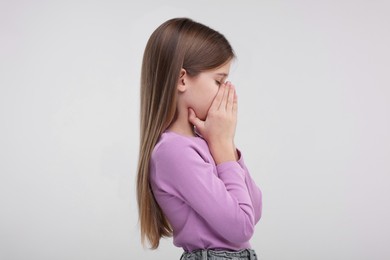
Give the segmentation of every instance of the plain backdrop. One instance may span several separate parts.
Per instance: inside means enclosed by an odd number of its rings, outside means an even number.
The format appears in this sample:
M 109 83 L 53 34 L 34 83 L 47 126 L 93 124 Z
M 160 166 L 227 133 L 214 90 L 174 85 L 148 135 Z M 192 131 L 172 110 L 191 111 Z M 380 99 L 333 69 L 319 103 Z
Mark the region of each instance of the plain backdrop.
M 390 50 L 390 1 L 327 1 L 281 0 L 263 1 L 91 1 L 9 1 L 1 0 L 0 8 L 0 260 L 28 260 L 179 259 L 182 250 L 173 246 L 172 239 L 162 239 L 160 248 L 154 251 L 141 247 L 135 193 L 135 174 L 138 155 L 139 129 L 139 82 L 142 57 L 147 39 L 158 25 L 172 17 L 189 17 L 222 32 L 231 43 L 238 57 L 228 78 L 238 87 L 239 116 L 236 137 L 237 146 L 242 150 L 249 170 L 263 192 L 263 214 L 251 242 L 261 259 L 268 260 L 297 259 L 390 259 Z

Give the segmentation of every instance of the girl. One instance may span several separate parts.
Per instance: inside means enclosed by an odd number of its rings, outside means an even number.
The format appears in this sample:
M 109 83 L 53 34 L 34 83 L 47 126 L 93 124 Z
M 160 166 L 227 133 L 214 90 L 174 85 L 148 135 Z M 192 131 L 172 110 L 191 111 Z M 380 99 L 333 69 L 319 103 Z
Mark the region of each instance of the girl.
M 173 236 L 173 244 L 184 249 L 181 259 L 257 259 L 255 252 L 251 247 L 249 241 L 254 232 L 254 227 L 261 217 L 262 207 L 262 194 L 249 174 L 241 153 L 235 146 L 234 139 L 237 116 L 237 97 L 233 84 L 225 81 L 228 76 L 231 63 L 235 56 L 229 43 L 222 34 L 208 27 L 187 18 L 175 18 L 167 21 L 158 27 L 149 38 L 144 53 L 141 77 L 141 135 L 137 182 L 137 194 L 142 244 L 147 239 L 153 249 L 157 248 L 161 237 Z

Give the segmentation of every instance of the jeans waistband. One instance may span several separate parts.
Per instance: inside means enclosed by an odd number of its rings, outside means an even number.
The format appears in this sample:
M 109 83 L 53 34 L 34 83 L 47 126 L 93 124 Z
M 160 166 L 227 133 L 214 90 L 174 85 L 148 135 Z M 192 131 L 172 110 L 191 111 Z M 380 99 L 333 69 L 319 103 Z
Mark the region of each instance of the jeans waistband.
M 199 249 L 201 250 L 197 250 L 190 252 L 184 252 L 179 260 L 217 260 L 230 259 L 245 260 L 243 259 L 252 260 L 257 260 L 257 256 L 255 251 L 252 249 L 245 249 L 238 251 L 217 250 L 209 249 Z

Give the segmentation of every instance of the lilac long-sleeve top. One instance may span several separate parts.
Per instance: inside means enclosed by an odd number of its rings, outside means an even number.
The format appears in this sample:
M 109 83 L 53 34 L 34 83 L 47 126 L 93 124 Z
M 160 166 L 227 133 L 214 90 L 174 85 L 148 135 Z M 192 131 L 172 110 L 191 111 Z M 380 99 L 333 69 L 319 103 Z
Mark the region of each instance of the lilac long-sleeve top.
M 251 247 L 249 241 L 254 232 L 254 226 L 261 219 L 262 205 L 262 192 L 252 179 L 244 162 L 242 154 L 238 150 L 239 160 L 224 162 L 216 165 L 206 142 L 201 136 L 193 137 L 184 136 L 167 130 L 161 136 L 152 153 L 150 164 L 150 183 L 156 200 L 173 228 L 173 242 L 175 246 L 181 247 L 188 252 L 198 249 L 208 249 L 239 250 Z

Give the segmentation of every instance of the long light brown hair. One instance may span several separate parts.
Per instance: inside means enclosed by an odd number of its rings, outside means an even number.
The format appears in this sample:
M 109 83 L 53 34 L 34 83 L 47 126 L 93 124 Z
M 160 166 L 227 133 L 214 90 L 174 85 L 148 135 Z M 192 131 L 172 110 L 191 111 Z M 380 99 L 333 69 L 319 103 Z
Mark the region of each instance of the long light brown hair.
M 149 242 L 152 249 L 158 249 L 160 238 L 172 236 L 173 230 L 164 214 L 155 199 L 149 181 L 149 164 L 152 152 L 161 135 L 176 118 L 177 85 L 181 68 L 185 69 L 189 76 L 195 77 L 201 72 L 217 68 L 236 56 L 227 39 L 218 32 L 204 25 L 187 18 L 175 18 L 165 22 L 156 29 L 149 38 L 144 52 L 141 75 L 140 139 L 139 156 L 137 175 L 137 197 L 142 245 L 145 244 L 145 237 Z

